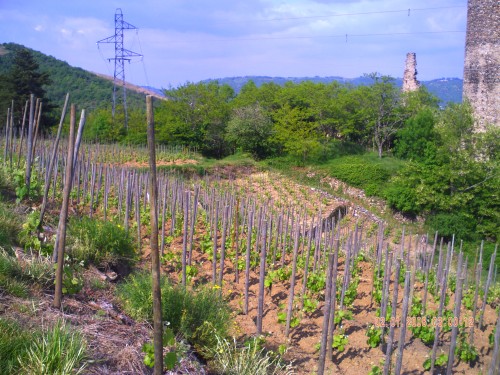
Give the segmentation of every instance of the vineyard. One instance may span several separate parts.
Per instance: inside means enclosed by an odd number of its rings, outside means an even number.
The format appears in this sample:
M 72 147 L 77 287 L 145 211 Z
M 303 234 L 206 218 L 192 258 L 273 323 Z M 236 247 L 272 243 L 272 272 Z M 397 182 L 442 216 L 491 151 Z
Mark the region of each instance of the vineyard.
M 275 373 L 320 374 L 349 374 L 500 373 L 500 289 L 495 262 L 497 250 L 488 258 L 481 245 L 474 257 L 463 254 L 459 238 L 446 241 L 437 234 L 409 233 L 404 226 L 392 230 L 378 215 L 333 193 L 303 185 L 272 171 L 249 167 L 236 168 L 222 167 L 201 176 L 195 173 L 183 174 L 171 166 L 197 165 L 199 156 L 187 149 L 156 146 L 157 202 L 153 202 L 147 148 L 81 142 L 81 130 L 85 123 L 85 113 L 80 118 L 80 131 L 76 126 L 76 113 L 72 107 L 70 136 L 60 140 L 64 114 L 56 137 L 43 138 L 37 131 L 37 109 L 33 98 L 26 106 L 22 130 L 16 134 L 12 121 L 8 120 L 0 141 L 4 174 L 14 183 L 18 207 L 25 211 L 23 254 L 60 260 L 62 269 L 55 274 L 56 289 L 50 281 L 42 288 L 45 295 L 57 297 L 57 287 L 63 291 L 62 306 L 66 298 L 76 298 L 88 305 L 97 303 L 85 287 L 84 270 L 95 266 L 117 292 L 113 298 L 125 320 L 152 321 L 152 310 L 134 304 L 123 285 L 150 272 L 152 225 L 150 211 L 157 210 L 161 272 L 174 287 L 195 292 L 209 290 L 213 298 L 219 297 L 230 306 L 231 328 L 225 333 L 203 320 L 188 340 L 197 353 L 210 363 L 217 357 L 199 342 L 213 344 L 215 339 L 230 345 L 234 336 L 238 349 L 251 339 L 278 366 Z M 129 250 L 120 242 L 121 253 L 107 252 L 105 242 L 91 257 L 72 239 L 75 232 L 91 222 L 109 225 L 123 237 L 130 237 L 134 247 Z M 182 356 L 175 349 L 174 338 L 170 337 L 165 346 L 172 348 L 165 356 L 173 360 L 171 367 L 182 373 Z M 148 373 L 148 361 L 153 360 L 146 346 L 143 366 L 134 371 Z M 99 373 L 98 364 L 89 364 L 87 373 Z M 0 278 L 0 294 L 10 294 Z M 180 336 L 173 321 L 169 321 L 178 340 Z M 163 307 L 169 311 L 168 298 Z

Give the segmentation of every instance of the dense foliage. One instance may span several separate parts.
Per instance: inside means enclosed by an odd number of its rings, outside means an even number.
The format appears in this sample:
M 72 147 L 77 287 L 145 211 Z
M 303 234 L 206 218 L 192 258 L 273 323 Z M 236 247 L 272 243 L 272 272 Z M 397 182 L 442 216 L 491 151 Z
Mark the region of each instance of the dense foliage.
M 477 240 L 484 238 L 495 240 L 499 238 L 500 223 L 498 187 L 500 183 L 500 177 L 498 147 L 499 133 L 498 129 L 491 129 L 483 133 L 473 133 L 473 120 L 470 107 L 466 104 L 448 106 L 437 119 L 429 112 L 421 112 L 408 122 L 408 127 L 400 132 L 395 153 L 411 160 L 392 180 L 386 194 L 389 204 L 400 211 L 412 215 L 423 214 L 427 215 L 427 222 L 431 230 L 439 230 L 440 234 L 449 238 L 454 234 L 459 238 L 465 240 Z

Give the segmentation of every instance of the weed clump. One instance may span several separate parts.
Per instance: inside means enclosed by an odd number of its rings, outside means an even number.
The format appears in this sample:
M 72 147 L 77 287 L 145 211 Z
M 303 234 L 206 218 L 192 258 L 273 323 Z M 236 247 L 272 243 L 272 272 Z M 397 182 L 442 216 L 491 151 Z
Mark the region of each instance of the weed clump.
M 85 366 L 85 358 L 86 344 L 82 335 L 76 332 L 72 332 L 64 322 L 58 321 L 52 328 L 41 331 L 37 330 L 33 332 L 22 328 L 15 322 L 0 317 L 0 373 L 6 375 L 19 373 L 36 375 L 55 374 L 66 375 L 82 373 Z
M 239 347 L 235 340 L 231 341 L 216 336 L 216 345 L 212 351 L 213 358 L 210 362 L 210 366 L 217 374 L 226 375 L 265 375 L 269 374 L 276 375 L 284 375 L 293 374 L 292 367 L 281 362 L 281 358 L 273 353 L 268 352 L 255 343 L 256 339 L 248 345 Z
M 68 255 L 75 260 L 82 261 L 86 264 L 91 263 L 99 267 L 115 266 L 119 264 L 125 264 L 129 265 L 133 263 L 136 257 L 135 249 L 133 240 L 128 231 L 114 223 L 93 218 L 81 217 L 81 218 L 71 218 L 68 227 Z
M 168 323 L 175 333 L 180 335 L 199 349 L 214 347 L 217 343 L 215 334 L 226 338 L 231 324 L 230 309 L 220 294 L 220 291 L 205 287 L 195 290 L 189 290 L 179 286 L 172 286 L 166 278 L 162 277 L 161 282 L 162 304 L 162 319 Z M 151 274 L 144 272 L 131 275 L 122 283 L 117 286 L 117 295 L 126 313 L 135 319 L 151 321 L 153 309 Z

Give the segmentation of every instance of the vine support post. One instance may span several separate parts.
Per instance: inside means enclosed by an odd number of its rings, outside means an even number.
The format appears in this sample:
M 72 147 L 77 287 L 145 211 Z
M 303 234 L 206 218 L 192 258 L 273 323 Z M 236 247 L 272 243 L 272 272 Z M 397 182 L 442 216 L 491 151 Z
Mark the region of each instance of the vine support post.
M 59 309 L 61 308 L 64 259 L 64 249 L 66 236 L 67 222 L 69 203 L 72 181 L 72 174 L 75 139 L 74 135 L 75 131 L 76 115 L 76 109 L 75 105 L 71 105 L 71 111 L 70 130 L 68 144 L 68 151 L 66 165 L 65 184 L 63 194 L 63 200 L 60 214 L 55 246 L 54 253 L 57 258 L 57 264 L 55 282 L 55 291 L 53 303 L 53 307 Z M 31 143 L 27 149 L 31 150 Z
M 160 277 L 160 266 L 158 240 L 158 212 L 157 208 L 158 196 L 158 192 L 156 172 L 156 161 L 153 106 L 153 97 L 149 94 L 146 98 L 147 116 L 147 136 L 149 152 L 150 184 L 150 193 L 151 201 L 150 206 L 151 228 L 151 240 L 150 245 L 151 249 L 152 269 L 153 296 L 154 350 L 154 375 L 160 375 L 163 373 L 163 329 L 161 300 Z

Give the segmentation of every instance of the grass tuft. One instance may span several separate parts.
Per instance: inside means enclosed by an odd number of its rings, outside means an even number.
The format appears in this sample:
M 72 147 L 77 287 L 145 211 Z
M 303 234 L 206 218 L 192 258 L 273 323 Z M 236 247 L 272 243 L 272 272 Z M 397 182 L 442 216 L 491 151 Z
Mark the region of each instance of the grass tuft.
M 39 285 L 43 288 L 48 288 L 53 285 L 54 275 L 54 270 L 53 265 L 49 257 L 37 256 L 33 256 L 22 261 L 22 265 L 16 257 L 9 255 L 4 249 L 0 247 L 0 288 L 9 294 L 19 297 L 24 298 L 28 297 L 28 284 L 35 284 Z
M 69 327 L 63 322 L 59 321 L 50 329 L 42 331 L 31 331 L 23 328 L 16 322 L 0 318 L 0 374 L 12 375 L 17 374 L 44 375 L 51 374 L 66 375 L 82 373 L 85 366 L 84 362 L 86 347 L 85 341 L 80 333 L 70 331 Z
M 215 373 L 223 375 L 283 375 L 294 374 L 290 365 L 286 365 L 281 362 L 279 357 L 273 356 L 264 349 L 259 349 L 259 345 L 251 345 L 238 347 L 235 340 L 231 341 L 216 336 L 217 345 L 212 349 L 213 358 L 210 364 Z
M 53 328 L 46 331 L 41 335 L 36 336 L 21 363 L 21 372 L 28 374 L 37 375 L 56 374 L 60 375 L 81 374 L 84 369 L 86 364 L 84 363 L 86 346 L 83 336 L 77 332 L 71 332 L 68 326 L 62 321 L 58 321 Z
M 18 216 L 9 207 L 6 203 L 0 201 L 0 246 L 7 248 L 13 245 L 16 241 L 17 236 L 21 229 L 21 222 Z
M 13 321 L 2 318 L 0 318 L 0 374 L 18 374 L 19 372 L 20 362 L 24 361 L 27 355 L 28 350 L 33 338 L 33 336 L 19 326 L 19 324 Z

